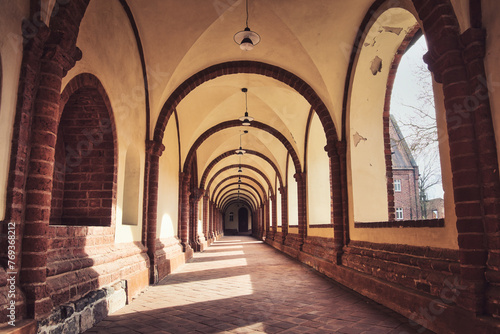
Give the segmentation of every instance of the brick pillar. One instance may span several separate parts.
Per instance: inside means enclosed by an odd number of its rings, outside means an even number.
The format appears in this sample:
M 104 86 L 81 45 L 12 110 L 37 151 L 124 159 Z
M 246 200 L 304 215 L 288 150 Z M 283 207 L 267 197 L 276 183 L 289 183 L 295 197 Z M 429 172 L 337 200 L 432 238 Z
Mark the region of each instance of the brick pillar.
M 345 192 L 346 188 L 345 177 L 344 173 L 346 173 L 345 166 L 345 151 L 346 145 L 342 142 L 335 143 L 337 144 L 330 143 L 325 146 L 325 150 L 328 154 L 329 159 L 330 171 L 331 201 L 331 222 L 333 223 L 334 231 L 334 248 L 336 252 L 336 257 L 333 261 L 337 264 L 341 264 L 341 256 L 343 252 L 343 248 L 347 243 L 347 231 L 346 224 L 348 224 L 344 210 L 347 205 L 346 198 L 347 193 Z
M 491 168 L 496 162 L 496 151 L 490 147 L 495 141 L 490 129 L 492 124 L 487 95 L 487 86 L 478 85 L 481 78 L 480 72 L 484 72 L 482 61 L 484 53 L 484 36 L 478 36 L 477 29 L 470 29 L 460 39 L 455 31 L 444 31 L 436 38 L 431 36 L 430 50 L 424 57 L 437 82 L 442 82 L 445 96 L 446 117 L 450 151 L 451 168 L 452 172 L 459 247 L 460 269 L 463 288 L 458 296 L 457 303 L 462 307 L 476 314 L 484 314 L 486 285 L 485 272 L 488 255 L 485 233 L 487 229 L 498 230 L 498 220 L 496 207 L 490 217 L 484 195 L 495 198 L 499 195 L 484 193 L 494 189 L 488 185 L 498 184 L 498 171 Z M 430 18 L 423 18 L 424 26 L 431 25 Z M 467 45 L 464 53 L 461 42 Z
M 199 211 L 199 203 L 200 199 L 203 195 L 204 190 L 200 189 L 196 189 L 190 196 L 190 244 L 194 251 L 201 251 L 201 244 L 200 237 L 198 229 Z
M 33 98 L 38 88 L 40 69 L 40 60 L 45 42 L 49 35 L 49 29 L 44 25 L 33 38 L 25 39 L 25 43 L 18 87 L 18 95 L 15 119 L 12 138 L 10 168 L 9 173 L 5 219 L 0 225 L 2 230 L 0 248 L 2 268 L 0 270 L 0 275 L 4 278 L 0 288 L 6 285 L 6 272 L 16 272 L 16 285 L 20 284 L 19 276 L 21 264 L 25 209 L 24 203 L 26 187 L 26 175 L 29 156 L 29 148 L 31 132 L 31 122 L 33 110 Z M 16 314 L 18 318 L 24 317 L 26 313 L 23 294 L 17 288 Z M 8 258 L 8 236 L 9 230 L 15 232 L 14 247 L 14 257 Z
M 22 268 L 20 274 L 21 285 L 26 293 L 28 316 L 38 319 L 51 311 L 52 302 L 46 287 L 46 273 L 48 242 L 47 238 L 48 232 L 51 206 L 52 180 L 54 169 L 55 153 L 60 107 L 60 94 L 63 76 L 70 69 L 81 56 L 79 49 L 75 48 L 72 55 L 67 53 L 56 44 L 45 48 L 45 52 L 41 61 L 39 90 L 35 102 L 31 138 L 30 164 L 26 184 L 26 202 L 25 221 L 22 248 Z
M 277 230 L 277 198 L 276 194 L 272 196 L 272 219 L 273 223 L 272 230 L 272 239 L 274 240 Z
M 218 217 L 219 221 L 218 226 L 219 226 L 218 231 L 219 229 L 219 235 L 222 235 L 223 233 L 223 216 L 221 211 L 219 210 L 221 209 L 217 209 Z
M 181 183 L 180 206 L 181 210 L 180 215 L 180 219 L 179 234 L 180 238 L 183 248 L 184 252 L 191 250 L 189 242 L 189 230 L 190 202 L 189 204 L 190 193 L 189 189 L 190 183 L 190 179 L 191 175 L 188 173 L 182 173 L 181 171 L 179 179 Z
M 211 238 L 210 229 L 209 224 L 210 226 L 209 219 L 209 196 L 204 191 L 203 202 L 203 232 L 207 241 L 210 246 L 211 242 Z
M 298 231 L 300 242 L 300 250 L 307 236 L 307 211 L 306 190 L 306 186 L 307 174 L 304 172 L 300 173 L 295 173 L 294 177 L 297 183 L 298 208 Z
M 487 289 L 486 296 L 486 312 L 496 316 L 500 316 L 500 214 L 500 186 L 497 151 L 489 98 L 489 94 L 493 94 L 496 87 L 487 87 L 484 62 L 486 39 L 486 33 L 484 29 L 470 28 L 461 35 L 460 40 L 464 48 L 463 56 L 468 74 L 468 81 L 470 89 L 470 96 L 465 106 L 471 113 L 474 126 L 476 143 L 474 148 L 479 160 L 478 168 L 481 188 L 477 189 L 480 195 L 482 206 L 481 211 L 483 215 L 483 225 L 485 229 L 487 251 L 486 272 Z M 480 255 L 485 244 L 480 234 L 471 234 L 469 230 L 467 233 L 460 233 L 459 242 L 461 249 L 478 250 Z M 456 191 L 455 199 L 468 200 L 471 195 L 477 196 L 477 193 L 469 194 L 462 191 Z M 462 158 L 456 157 L 453 162 L 463 163 Z
M 282 238 L 281 242 L 283 243 L 285 240 L 286 236 L 288 233 L 288 202 L 287 197 L 288 199 L 287 187 L 282 186 L 279 189 L 281 196 L 282 221 Z
M 160 157 L 165 149 L 165 146 L 161 143 L 151 141 L 147 141 L 146 146 L 146 158 L 148 161 L 147 165 L 150 169 L 147 171 L 148 177 L 148 184 L 147 195 L 148 199 L 147 206 L 147 220 L 142 229 L 146 232 L 146 242 L 150 264 L 150 282 L 154 284 L 158 281 L 158 274 L 156 256 L 156 244 L 158 239 L 157 232 L 157 218 L 158 196 L 159 164 Z
M 213 211 L 212 202 L 209 197 L 208 202 L 208 230 L 209 238 L 213 243 Z

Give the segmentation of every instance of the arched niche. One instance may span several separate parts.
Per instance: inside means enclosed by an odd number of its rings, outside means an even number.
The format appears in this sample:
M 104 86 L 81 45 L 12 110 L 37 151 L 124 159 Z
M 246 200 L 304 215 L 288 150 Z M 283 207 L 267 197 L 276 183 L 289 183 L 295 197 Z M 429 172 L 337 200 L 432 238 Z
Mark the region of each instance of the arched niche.
M 114 133 L 114 127 L 107 99 L 97 87 L 83 86 L 72 92 L 64 106 L 59 122 L 55 152 L 55 166 L 54 170 L 50 224 L 55 225 L 102 226 L 110 226 L 114 215 L 113 209 L 116 187 L 116 145 Z

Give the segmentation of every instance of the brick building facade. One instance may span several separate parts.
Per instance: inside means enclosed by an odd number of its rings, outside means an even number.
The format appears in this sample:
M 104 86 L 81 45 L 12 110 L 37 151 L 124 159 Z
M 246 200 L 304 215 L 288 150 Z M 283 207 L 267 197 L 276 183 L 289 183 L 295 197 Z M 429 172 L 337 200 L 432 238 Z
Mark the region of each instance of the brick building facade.
M 396 220 L 417 220 L 422 218 L 419 196 L 419 189 L 418 185 L 419 179 L 419 169 L 400 129 L 394 117 L 390 117 L 389 129 L 391 144 L 393 182 L 394 184 L 394 203 Z

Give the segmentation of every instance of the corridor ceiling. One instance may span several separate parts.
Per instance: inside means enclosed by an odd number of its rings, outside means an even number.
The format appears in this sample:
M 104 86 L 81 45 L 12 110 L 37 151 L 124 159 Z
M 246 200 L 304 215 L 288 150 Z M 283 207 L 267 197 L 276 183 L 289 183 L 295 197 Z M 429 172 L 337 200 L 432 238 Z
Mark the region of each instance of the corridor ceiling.
M 80 30 L 85 29 L 89 13 L 93 12 L 103 19 L 112 11 L 121 10 L 123 17 L 128 9 L 129 29 L 137 28 L 136 41 L 143 50 L 143 61 L 147 77 L 150 109 L 149 122 L 149 138 L 153 138 L 160 113 L 173 93 L 192 76 L 214 65 L 237 61 L 249 61 L 267 64 L 286 70 L 307 83 L 325 106 L 334 124 L 337 137 L 341 137 L 345 84 L 354 43 L 363 21 L 373 4 L 373 0 L 336 1 L 328 0 L 249 0 L 249 27 L 261 36 L 261 41 L 252 51 L 242 51 L 233 39 L 233 35 L 245 27 L 246 9 L 244 0 L 133 0 L 112 2 L 106 1 L 91 1 Z M 262 174 L 248 168 L 243 168 L 243 186 L 259 201 L 278 191 L 280 178 L 286 183 L 288 151 L 284 143 L 288 143 L 298 158 L 300 172 L 304 170 L 305 160 L 306 126 L 312 106 L 305 97 L 289 85 L 272 77 L 251 73 L 235 73 L 220 76 L 190 87 L 188 92 L 175 106 L 177 121 L 173 115 L 167 122 L 178 121 L 180 145 L 181 169 L 184 169 L 185 160 L 195 143 L 201 144 L 197 147 L 198 184 L 205 187 L 210 183 L 209 193 L 215 189 L 230 189 L 230 198 L 237 196 L 237 186 L 224 187 L 238 180 L 229 178 L 238 175 L 236 167 L 217 173 L 228 166 L 240 164 L 240 156 L 232 155 L 207 168 L 220 155 L 237 149 L 243 129 L 250 132 L 241 137 L 243 149 L 252 152 L 241 157 L 241 164 L 255 166 Z M 254 127 L 233 126 L 217 131 L 217 126 L 226 122 L 235 121 L 245 113 L 245 96 L 241 88 L 248 88 L 248 111 L 255 121 L 266 126 Z M 225 194 L 210 193 L 211 198 L 222 200 Z M 411 8 L 411 1 L 401 0 L 403 7 Z M 204 134 L 207 139 L 199 143 Z M 295 169 L 287 172 L 295 175 Z M 205 173 L 205 185 L 201 184 Z M 81 32 L 79 38 L 85 35 Z

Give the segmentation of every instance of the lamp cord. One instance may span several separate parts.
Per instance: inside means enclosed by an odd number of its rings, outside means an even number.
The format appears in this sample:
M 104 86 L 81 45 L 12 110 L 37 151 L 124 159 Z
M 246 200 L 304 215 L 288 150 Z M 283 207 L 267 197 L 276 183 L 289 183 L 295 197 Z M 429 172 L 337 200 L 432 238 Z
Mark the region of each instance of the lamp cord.
M 245 108 L 246 106 L 245 110 L 246 114 L 248 111 L 248 107 L 247 102 L 248 104 L 247 99 L 247 92 L 245 92 Z
M 246 0 L 246 27 L 248 27 L 248 20 L 249 16 L 248 5 L 248 0 Z

